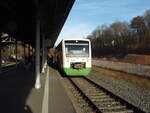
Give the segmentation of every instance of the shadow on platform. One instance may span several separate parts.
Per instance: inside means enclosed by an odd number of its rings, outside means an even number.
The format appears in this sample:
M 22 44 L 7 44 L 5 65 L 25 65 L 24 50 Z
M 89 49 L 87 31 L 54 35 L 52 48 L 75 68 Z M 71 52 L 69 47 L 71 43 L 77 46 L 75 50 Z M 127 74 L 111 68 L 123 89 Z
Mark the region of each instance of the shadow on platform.
M 32 113 L 32 111 L 29 106 L 27 106 L 25 105 L 27 98 L 30 93 L 30 92 L 34 85 L 35 81 L 35 77 L 33 73 L 30 72 L 34 72 L 33 71 L 26 68 L 26 66 L 22 63 L 23 64 L 19 64 L 17 68 L 14 69 L 9 72 L 0 75 L 0 113 Z

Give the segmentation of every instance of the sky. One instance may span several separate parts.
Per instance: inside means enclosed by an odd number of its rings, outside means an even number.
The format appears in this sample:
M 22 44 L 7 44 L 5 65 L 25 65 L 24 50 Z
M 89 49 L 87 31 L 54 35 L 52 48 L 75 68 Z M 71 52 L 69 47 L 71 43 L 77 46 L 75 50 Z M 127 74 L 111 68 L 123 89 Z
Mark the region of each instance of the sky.
M 143 15 L 146 10 L 149 9 L 150 9 L 150 0 L 76 0 L 65 23 L 57 40 L 55 44 L 57 47 L 57 45 L 62 39 L 67 38 L 85 38 L 92 33 L 93 30 L 100 26 L 104 24 L 109 25 L 117 21 L 126 22 L 130 22 L 132 18 L 138 16 Z

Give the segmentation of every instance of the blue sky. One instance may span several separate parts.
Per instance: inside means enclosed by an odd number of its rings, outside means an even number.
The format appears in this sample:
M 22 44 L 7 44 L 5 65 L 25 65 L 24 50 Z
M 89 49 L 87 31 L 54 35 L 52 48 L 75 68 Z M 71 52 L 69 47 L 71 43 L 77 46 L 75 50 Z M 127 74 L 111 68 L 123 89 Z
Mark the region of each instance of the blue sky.
M 83 38 L 87 36 L 98 26 L 105 24 L 109 25 L 114 22 L 117 21 L 123 21 L 130 22 L 130 21 L 133 17 L 138 16 L 144 14 L 145 10 L 150 9 L 150 0 L 76 0 L 72 9 L 61 32 L 56 43 L 56 45 L 64 38 Z

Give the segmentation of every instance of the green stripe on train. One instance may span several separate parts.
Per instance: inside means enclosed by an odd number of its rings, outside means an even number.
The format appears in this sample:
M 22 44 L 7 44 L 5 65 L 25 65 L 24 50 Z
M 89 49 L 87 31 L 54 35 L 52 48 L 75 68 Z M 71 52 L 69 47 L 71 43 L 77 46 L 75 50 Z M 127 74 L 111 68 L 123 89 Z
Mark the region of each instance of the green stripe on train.
M 64 71 L 66 75 L 78 75 L 76 76 L 81 75 L 88 75 L 90 73 L 91 69 L 91 68 L 77 69 L 67 68 L 63 68 Z

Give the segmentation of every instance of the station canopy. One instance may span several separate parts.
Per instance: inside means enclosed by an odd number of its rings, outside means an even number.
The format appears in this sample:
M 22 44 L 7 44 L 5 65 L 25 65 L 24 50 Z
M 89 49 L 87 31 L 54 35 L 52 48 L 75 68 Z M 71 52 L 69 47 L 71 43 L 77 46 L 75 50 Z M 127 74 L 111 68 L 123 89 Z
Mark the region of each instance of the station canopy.
M 0 21 L 0 32 L 4 32 L 7 33 L 12 36 L 18 40 L 33 45 L 31 46 L 35 46 L 36 28 L 36 21 L 37 19 L 40 20 L 40 30 L 41 38 L 43 35 L 46 39 L 50 39 L 53 44 L 56 40 L 64 24 L 71 9 L 74 2 L 74 0 L 0 0 L 0 16 L 1 14 Z

